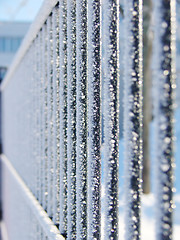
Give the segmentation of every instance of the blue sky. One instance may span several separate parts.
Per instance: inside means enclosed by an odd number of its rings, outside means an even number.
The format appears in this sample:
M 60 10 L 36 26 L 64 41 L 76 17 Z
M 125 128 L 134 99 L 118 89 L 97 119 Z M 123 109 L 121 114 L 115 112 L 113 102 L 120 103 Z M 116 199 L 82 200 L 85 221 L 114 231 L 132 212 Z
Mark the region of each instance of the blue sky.
M 44 0 L 0 0 L 0 21 L 33 21 L 33 20 L 37 14 Z

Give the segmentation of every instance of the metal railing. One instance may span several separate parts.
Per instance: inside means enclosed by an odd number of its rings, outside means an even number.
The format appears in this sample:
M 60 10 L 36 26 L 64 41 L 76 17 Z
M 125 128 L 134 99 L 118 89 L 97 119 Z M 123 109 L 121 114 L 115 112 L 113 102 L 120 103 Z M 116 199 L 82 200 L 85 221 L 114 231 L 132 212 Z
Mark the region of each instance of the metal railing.
M 119 136 L 119 55 L 119 6 L 118 1 L 81 0 L 49 0 L 45 2 L 24 41 L 1 87 L 3 102 L 3 141 L 2 172 L 3 189 L 2 193 L 3 207 L 3 217 L 7 230 L 9 240 L 46 239 L 101 239 L 102 234 L 107 239 L 118 239 L 119 219 L 118 203 L 119 193 L 118 173 L 119 159 Z M 143 84 L 142 69 L 142 0 L 131 0 L 124 5 L 125 23 L 125 96 L 124 105 L 125 125 L 124 129 L 125 143 L 125 178 L 126 200 L 126 239 L 140 239 L 141 234 L 140 225 L 141 218 L 142 170 L 142 114 L 142 88 Z M 175 0 L 167 1 L 160 0 L 156 7 L 158 21 L 156 35 L 157 73 L 156 77 L 157 93 L 155 117 L 157 124 L 157 158 L 159 162 L 157 166 L 157 175 L 160 180 L 158 184 L 158 200 L 157 207 L 161 211 L 157 216 L 158 225 L 157 232 L 158 239 L 171 239 L 172 232 L 173 192 L 173 121 L 174 97 L 173 90 L 175 86 L 174 74 L 175 36 L 174 24 Z M 101 187 L 105 185 L 105 205 L 101 206 Z M 101 230 L 101 222 L 102 210 L 105 216 L 105 234 Z M 103 157 L 101 153 L 102 124 L 104 130 Z M 101 15 L 102 8 L 104 12 L 102 20 Z

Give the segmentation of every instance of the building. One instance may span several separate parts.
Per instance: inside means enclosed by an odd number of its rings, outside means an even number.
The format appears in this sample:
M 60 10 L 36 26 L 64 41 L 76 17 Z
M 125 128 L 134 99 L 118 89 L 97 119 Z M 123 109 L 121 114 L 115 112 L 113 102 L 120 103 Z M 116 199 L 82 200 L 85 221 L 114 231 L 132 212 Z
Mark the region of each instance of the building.
M 0 82 L 1 82 L 5 74 L 13 59 L 13 58 L 21 43 L 23 38 L 25 35 L 30 25 L 30 23 L 26 22 L 0 22 Z
M 4 77 L 15 55 L 15 54 L 19 47 L 23 39 L 23 38 L 28 30 L 30 25 L 30 23 L 26 22 L 1 22 L 0 20 L 0 84 Z M 0 153 L 2 152 L 1 129 L 1 106 L 0 109 Z M 1 105 L 1 93 L 0 95 L 0 107 Z

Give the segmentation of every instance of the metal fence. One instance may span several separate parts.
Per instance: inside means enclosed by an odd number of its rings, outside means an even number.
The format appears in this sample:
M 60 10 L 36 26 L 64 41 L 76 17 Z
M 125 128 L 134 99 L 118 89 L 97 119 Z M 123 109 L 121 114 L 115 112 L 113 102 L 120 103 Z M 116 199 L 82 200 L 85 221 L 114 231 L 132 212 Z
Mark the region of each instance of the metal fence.
M 2 169 L 2 184 L 3 218 L 6 226 L 9 240 L 48 239 L 106 239 L 118 239 L 119 219 L 118 202 L 119 194 L 118 169 L 123 163 L 119 162 L 119 142 L 119 55 L 119 5 L 117 0 L 104 0 L 101 4 L 100 0 L 47 0 L 44 4 L 23 43 L 1 87 L 3 102 L 3 142 Z M 172 232 L 173 192 L 173 143 L 174 139 L 173 128 L 173 120 L 175 77 L 174 57 L 175 53 L 175 0 L 167 1 L 161 0 L 155 5 L 157 18 L 156 45 L 157 72 L 155 84 L 157 92 L 155 117 L 157 124 L 157 166 L 158 190 L 157 239 L 171 239 Z M 142 0 L 132 0 L 124 3 L 125 27 L 125 93 L 124 107 L 125 123 L 124 131 L 125 141 L 125 178 L 126 200 L 126 230 L 125 239 L 141 239 L 140 218 L 142 186 L 142 103 L 143 99 L 142 94 L 143 79 L 142 74 L 142 36 Z M 105 205 L 101 206 L 101 187 L 105 185 Z M 105 232 L 101 231 L 101 223 L 102 211 L 104 212 Z M 101 154 L 102 138 L 102 125 L 104 136 L 104 155 Z

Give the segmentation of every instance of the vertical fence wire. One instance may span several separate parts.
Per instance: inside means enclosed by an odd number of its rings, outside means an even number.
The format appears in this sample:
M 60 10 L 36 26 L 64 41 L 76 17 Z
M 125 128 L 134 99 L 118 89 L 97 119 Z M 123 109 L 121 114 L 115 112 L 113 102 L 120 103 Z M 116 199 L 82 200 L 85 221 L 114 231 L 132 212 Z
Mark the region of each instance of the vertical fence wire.
M 34 194 L 35 188 L 34 190 L 35 184 L 34 185 L 35 173 L 35 144 L 34 133 L 35 135 L 34 126 L 34 122 L 35 118 L 34 107 L 35 104 L 34 99 L 34 93 L 35 91 L 34 86 L 35 80 L 34 82 L 35 72 L 35 57 L 36 59 L 35 53 L 34 40 L 30 48 L 30 52 L 31 58 L 30 62 L 32 70 L 31 77 L 30 82 L 31 80 L 31 90 L 30 88 L 31 94 L 31 126 L 30 145 L 32 151 L 30 151 L 30 160 L 31 170 L 31 174 L 30 178 L 31 182 L 30 188 L 33 194 Z
M 156 132 L 156 162 L 157 186 L 156 193 L 157 198 L 156 233 L 158 239 L 172 239 L 173 227 L 173 213 L 174 205 L 173 198 L 174 166 L 174 104 L 175 96 L 174 98 L 175 82 L 175 24 L 175 15 L 176 11 L 175 4 L 175 0 L 167 1 L 162 0 L 155 3 L 155 16 L 157 20 L 157 24 L 155 34 L 155 38 L 156 70 L 155 82 L 156 94 L 155 112 Z
M 37 88 L 37 81 L 38 83 L 37 76 L 37 61 L 38 55 L 37 57 L 38 52 L 37 47 L 37 38 L 35 38 L 35 39 L 32 45 L 33 45 L 34 52 L 33 59 L 33 68 L 34 66 L 33 75 L 33 112 L 34 116 L 33 123 L 33 130 L 32 128 L 33 136 L 32 140 L 33 144 L 33 170 L 34 174 L 33 179 L 33 193 L 37 198 L 37 175 L 38 171 L 37 152 L 37 128 L 36 130 L 37 125 L 36 121 L 37 117 L 37 109 L 38 111 L 37 104 L 37 94 L 36 96 Z
M 42 42 L 41 43 L 42 39 L 42 31 L 40 31 L 37 36 L 37 45 L 38 49 L 37 64 L 37 103 L 37 153 L 38 161 L 37 180 L 37 197 L 38 201 L 42 204 L 41 191 L 42 171 L 41 152 L 42 138 L 41 133 L 41 129 L 42 121 L 41 123 L 42 118 L 41 99 L 42 98 L 41 91 L 41 70 L 42 64 L 41 60 Z
M 39 88 L 40 86 L 39 92 L 40 110 L 39 108 L 40 114 L 39 124 L 40 130 L 39 128 L 40 134 L 40 141 L 39 145 L 40 149 L 40 171 L 39 169 L 40 177 L 40 186 L 39 184 L 40 190 L 39 201 L 42 206 L 43 204 L 43 189 L 44 179 L 43 172 L 44 174 L 43 167 L 43 115 L 43 107 L 44 101 L 43 96 L 44 98 L 43 83 L 43 31 L 41 28 L 39 35 L 40 41 L 39 45 L 40 49 L 40 62 L 39 69 L 40 73 L 39 78 Z
M 35 171 L 34 166 L 35 168 L 35 154 L 34 147 L 35 149 L 34 138 L 34 119 L 35 115 L 34 110 L 34 85 L 35 67 L 35 60 L 36 56 L 35 55 L 34 40 L 32 44 L 30 47 L 30 52 L 29 50 L 30 56 L 29 62 L 31 71 L 30 76 L 30 97 L 31 101 L 30 108 L 30 137 L 29 135 L 30 141 L 30 147 L 31 151 L 29 151 L 30 155 L 29 164 L 30 162 L 30 169 L 31 169 L 29 181 L 30 181 L 30 188 L 34 195 L 34 187 Z
M 104 2 L 105 21 L 104 22 L 105 35 L 104 58 L 104 74 L 105 72 L 104 81 L 104 135 L 104 144 L 105 152 L 104 156 L 105 166 L 105 202 L 106 206 L 105 211 L 105 239 L 118 239 L 118 173 L 118 163 L 119 153 L 118 149 L 119 127 L 118 117 L 119 115 L 119 93 L 119 79 L 118 70 L 119 66 L 118 59 L 118 48 L 119 46 L 118 41 L 119 37 L 118 26 L 119 22 L 118 13 L 119 8 L 118 1 L 110 1 L 108 0 Z
M 101 213 L 105 212 L 105 230 L 104 239 L 118 239 L 118 215 L 118 199 L 119 123 L 119 25 L 119 5 L 117 0 L 104 0 L 104 76 L 103 80 L 104 90 L 103 100 L 104 108 L 104 124 L 105 172 L 103 178 L 105 186 L 105 209 L 101 211 L 101 158 L 100 154 L 101 140 L 101 65 L 100 28 L 101 24 L 100 9 L 100 0 L 61 0 L 54 8 L 29 48 L 13 79 L 8 91 L 5 99 L 6 103 L 14 90 L 17 95 L 10 101 L 12 113 L 5 109 L 5 119 L 13 117 L 13 127 L 10 120 L 6 119 L 8 128 L 4 138 L 7 142 L 6 151 L 11 148 L 10 156 L 12 163 L 49 216 L 65 238 L 69 239 L 101 239 Z M 156 150 L 158 183 L 157 188 L 157 239 L 172 239 L 173 217 L 173 205 L 174 132 L 175 47 L 175 0 L 160 0 L 155 4 L 157 25 L 156 32 L 156 103 L 155 108 L 157 149 Z M 142 182 L 142 52 L 142 0 L 132 0 L 125 3 L 125 93 L 124 107 L 125 111 L 125 126 L 124 131 L 125 139 L 126 223 L 126 240 L 141 239 L 140 225 L 141 221 L 140 212 L 141 204 Z M 30 219 L 25 219 L 26 230 L 21 233 L 32 239 L 50 239 L 44 232 L 30 209 L 25 209 L 23 216 L 28 215 Z M 7 140 L 12 134 L 14 139 Z M 24 147 L 22 154 L 18 152 Z M 14 211 L 17 219 L 18 212 Z M 22 101 L 27 97 L 27 102 Z M 27 208 L 23 204 L 22 209 Z M 32 232 L 27 231 L 32 228 Z
M 36 144 L 37 164 L 36 169 L 37 174 L 36 179 L 36 196 L 39 201 L 40 195 L 40 181 L 41 177 L 40 173 L 41 169 L 40 156 L 40 146 L 41 142 L 40 135 L 40 47 L 41 49 L 40 40 L 40 32 L 37 36 L 36 41 L 37 43 L 36 48 L 37 52 L 36 63 L 36 102 L 37 100 L 36 107 Z
M 63 236 L 67 236 L 67 5 L 66 0 L 62 0 L 64 1 L 60 1 L 59 6 L 59 40 L 60 68 L 60 75 L 59 73 L 60 79 L 60 172 L 60 227 L 60 231 Z
M 43 48 L 42 52 L 43 56 L 42 69 L 43 75 L 42 79 L 43 83 L 42 92 L 43 90 L 43 114 L 42 112 L 43 118 L 43 144 L 42 142 L 43 148 L 42 162 L 43 174 L 43 207 L 47 212 L 47 195 L 48 191 L 47 178 L 47 160 L 48 162 L 47 155 L 47 71 L 46 67 L 47 63 L 47 23 L 45 23 L 42 29 Z
M 59 80 L 59 48 L 58 50 L 59 44 L 59 9 L 57 5 L 53 10 L 53 62 L 53 103 L 52 101 L 53 107 L 53 140 L 52 138 L 53 144 L 53 220 L 56 225 L 59 224 L 59 175 L 58 171 L 60 171 L 59 166 L 58 145 L 59 130 L 58 121 L 59 116 L 58 115 L 58 110 L 59 104 L 58 106 L 59 100 L 59 94 L 58 96 L 59 88 L 58 90 L 59 86 L 58 84 Z
M 29 74 L 30 90 L 29 88 L 30 94 L 30 107 L 29 124 L 30 128 L 29 139 L 29 166 L 30 170 L 29 181 L 29 187 L 33 193 L 33 187 L 34 174 L 33 167 L 34 169 L 33 160 L 34 160 L 33 155 L 34 154 L 33 149 L 33 143 L 32 139 L 33 133 L 33 116 L 34 118 L 33 105 L 33 71 L 34 70 L 33 67 L 34 58 L 32 46 L 31 44 L 29 51 L 29 64 L 31 71 L 29 69 Z M 33 177 L 31 177 L 32 175 Z
M 53 103 L 53 75 L 53 53 L 52 34 L 52 16 L 51 14 L 48 18 L 47 23 L 47 35 L 48 33 L 47 42 L 47 81 L 48 79 L 47 88 L 47 125 L 48 129 L 47 130 L 47 141 L 48 141 L 47 145 L 48 171 L 48 207 L 47 211 L 49 216 L 52 218 L 52 211 L 53 205 L 52 207 L 53 191 L 53 148 L 52 150 L 53 144 L 52 146 L 53 138 L 52 140 L 53 132 Z
M 30 97 L 31 101 L 30 110 L 30 147 L 31 151 L 29 152 L 30 154 L 30 160 L 29 158 L 30 164 L 30 170 L 31 168 L 30 176 L 29 181 L 30 179 L 30 188 L 33 193 L 34 193 L 34 159 L 34 141 L 32 141 L 34 132 L 33 130 L 34 118 L 34 111 L 33 107 L 34 107 L 33 99 L 34 95 L 33 96 L 34 90 L 34 85 L 33 87 L 34 80 L 33 82 L 34 68 L 35 56 L 34 54 L 33 43 L 30 47 L 30 61 L 29 63 L 31 67 L 30 67 L 32 70 L 30 74 Z
M 33 127 L 32 132 L 33 130 L 33 140 L 32 138 L 33 144 L 33 153 L 34 151 L 33 166 L 34 177 L 33 185 L 34 191 L 33 189 L 33 193 L 37 198 L 37 191 L 38 173 L 39 166 L 38 159 L 37 146 L 38 142 L 37 135 L 37 114 L 38 110 L 37 101 L 37 95 L 38 87 L 37 89 L 38 79 L 38 71 L 37 67 L 38 61 L 38 52 L 37 43 L 38 45 L 37 39 L 38 41 L 37 36 L 33 43 L 34 51 L 34 55 L 33 57 L 34 61 L 33 66 L 34 64 L 34 68 L 33 73 L 34 71 L 33 78 L 33 110 L 34 116 L 33 123 Z
M 76 221 L 77 225 L 77 234 L 76 239 L 87 239 L 87 0 L 76 0 L 76 38 L 77 42 L 76 47 L 76 65 L 77 87 L 77 100 L 76 107 L 77 111 L 76 126 L 77 132 L 76 130 L 77 136 L 77 148 L 76 177 L 77 181 L 76 185 L 77 187 L 76 191 L 77 209 L 77 217 Z
M 125 61 L 125 98 L 124 102 L 125 114 L 124 128 L 125 142 L 125 163 L 126 197 L 126 239 L 141 239 L 140 224 L 140 212 L 141 204 L 142 182 L 142 0 L 134 0 L 125 3 L 125 32 L 126 36 Z
M 35 121 L 35 125 L 36 143 L 36 158 L 35 167 L 36 173 L 35 190 L 35 195 L 38 200 L 39 198 L 39 187 L 40 177 L 39 173 L 40 167 L 40 163 L 39 158 L 40 160 L 39 149 L 39 145 L 40 141 L 39 136 L 39 118 L 40 120 L 39 111 L 39 78 L 39 65 L 40 61 L 39 54 L 40 49 L 39 40 L 39 35 L 37 35 L 36 38 L 36 70 L 35 87 L 35 97 L 36 101 L 35 110 L 36 116 Z
M 29 168 L 30 160 L 30 150 L 29 146 L 30 134 L 30 85 L 29 74 L 30 76 L 29 72 L 29 68 L 28 68 L 30 64 L 29 63 L 29 58 L 27 57 L 24 62 L 25 62 L 25 69 L 24 67 L 26 81 L 27 81 L 26 91 L 25 93 L 28 99 L 27 100 L 27 106 L 26 113 L 27 115 L 26 122 L 27 120 L 26 125 L 27 130 L 26 134 L 27 138 L 26 136 L 26 149 L 25 147 L 26 155 L 26 169 L 29 169 L 28 173 L 27 171 L 27 176 L 26 176 L 28 180 L 30 173 L 30 166 Z M 27 182 L 28 188 L 29 186 Z M 28 53 L 27 54 L 28 56 Z
M 67 170 L 68 192 L 68 206 L 67 211 L 68 209 L 67 215 L 68 219 L 67 235 L 67 239 L 71 240 L 76 238 L 76 1 L 72 0 L 68 0 L 67 3 L 67 106 L 68 121 L 67 130 Z
M 37 199 L 37 191 L 38 173 L 39 166 L 38 157 L 38 153 L 37 149 L 38 143 L 38 129 L 37 131 L 38 124 L 37 120 L 38 116 L 38 102 L 37 98 L 38 84 L 38 47 L 38 42 L 37 35 L 36 37 L 33 44 L 34 46 L 34 59 L 35 57 L 34 66 L 34 73 L 33 80 L 34 78 L 33 88 L 34 94 L 33 92 L 34 98 L 33 96 L 34 100 L 34 110 L 33 108 L 34 114 L 34 118 L 33 135 L 34 147 L 34 167 L 33 165 L 34 171 L 34 184 L 33 182 L 34 188 L 34 194 L 36 197 Z
M 101 198 L 100 200 L 101 192 L 101 164 L 100 149 L 101 139 L 100 134 L 101 124 L 100 117 L 101 119 L 100 104 L 101 91 L 100 72 L 101 71 L 100 64 L 101 61 L 100 52 L 100 1 L 99 0 L 89 0 L 88 3 L 88 67 L 88 96 L 87 94 L 88 102 L 88 143 L 88 176 L 87 180 L 88 192 L 88 203 L 87 220 L 88 228 L 87 239 L 101 239 Z
M 30 71 L 28 67 L 29 65 L 30 67 L 30 63 L 29 56 L 26 60 L 26 67 L 27 75 L 26 75 L 28 87 L 27 89 L 28 103 L 28 109 L 27 113 L 28 115 L 27 119 L 28 125 L 28 130 L 27 134 L 28 132 L 27 143 L 27 166 L 26 164 L 27 169 L 29 169 L 27 176 L 27 179 L 29 179 L 30 173 L 31 175 L 30 160 L 30 136 L 31 132 L 30 125 L 30 110 L 31 112 L 30 103 L 31 100 L 30 95 L 31 97 L 30 91 L 31 87 L 30 82 Z M 30 186 L 30 181 L 27 184 L 29 188 Z M 26 54 L 29 55 L 29 52 Z M 14 166 L 16 167 L 15 164 Z

